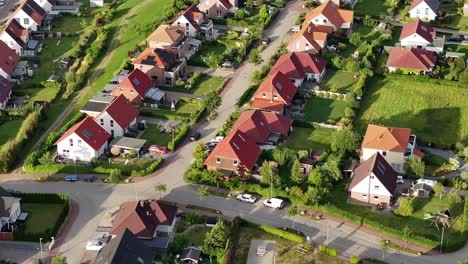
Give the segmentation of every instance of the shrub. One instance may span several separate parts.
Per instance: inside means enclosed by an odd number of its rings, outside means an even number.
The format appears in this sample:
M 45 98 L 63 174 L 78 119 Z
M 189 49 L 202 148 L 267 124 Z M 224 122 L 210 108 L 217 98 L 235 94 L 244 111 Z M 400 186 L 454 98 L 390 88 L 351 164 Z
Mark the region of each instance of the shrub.
M 299 243 L 303 243 L 304 241 L 304 237 L 287 231 L 279 229 L 264 225 L 259 225 L 258 228 L 266 232 L 283 238 Z
M 350 263 L 353 264 L 358 264 L 362 261 L 361 260 L 359 257 L 355 256 L 350 256 Z
M 238 102 L 235 104 L 239 107 L 240 107 L 246 103 L 250 100 L 257 89 L 258 89 L 259 85 L 255 84 L 251 85 L 250 85 L 246 91 L 240 96 Z
M 183 141 L 185 137 L 190 131 L 190 127 L 189 125 L 184 123 L 181 127 L 179 133 L 175 136 L 174 140 L 169 142 L 168 145 L 168 149 L 172 151 L 176 149 Z
M 338 254 L 337 250 L 333 248 L 325 246 L 326 245 L 319 245 L 319 252 L 321 252 L 330 256 L 336 257 Z
M 335 100 L 337 97 L 337 95 L 336 94 L 332 94 L 331 93 L 330 98 Z

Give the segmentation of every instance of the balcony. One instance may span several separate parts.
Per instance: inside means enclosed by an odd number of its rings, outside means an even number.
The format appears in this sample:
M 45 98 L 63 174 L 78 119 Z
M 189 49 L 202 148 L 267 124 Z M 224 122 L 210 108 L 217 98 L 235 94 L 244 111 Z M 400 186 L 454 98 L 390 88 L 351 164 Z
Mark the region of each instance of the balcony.
M 204 22 L 201 25 L 201 30 L 204 31 L 212 31 L 213 25 L 213 24 L 211 20 L 208 20 Z
M 415 147 L 416 147 L 416 135 L 410 135 L 408 144 L 406 148 L 405 155 L 404 153 L 405 158 L 406 158 L 412 155 Z

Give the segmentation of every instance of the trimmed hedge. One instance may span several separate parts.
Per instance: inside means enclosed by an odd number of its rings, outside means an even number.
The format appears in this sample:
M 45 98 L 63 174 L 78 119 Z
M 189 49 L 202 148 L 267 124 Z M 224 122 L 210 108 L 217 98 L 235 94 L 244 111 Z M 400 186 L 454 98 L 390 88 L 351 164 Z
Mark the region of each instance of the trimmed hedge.
M 338 254 L 338 253 L 337 249 L 336 249 L 329 247 L 328 247 L 324 245 L 319 245 L 318 249 L 319 251 L 320 252 L 321 252 L 330 256 L 336 257 Z
M 231 237 L 228 241 L 224 254 L 223 262 L 224 264 L 228 264 L 233 263 L 233 259 L 235 258 L 235 252 L 236 252 L 240 237 L 240 231 L 241 225 L 243 220 L 239 217 L 238 216 L 233 219 L 233 220 L 231 224 L 230 233 L 230 237 Z
M 184 123 L 181 127 L 181 128 L 179 132 L 175 137 L 174 140 L 169 142 L 168 145 L 168 149 L 172 151 L 176 149 L 183 141 L 185 137 L 190 131 L 190 127 L 189 125 Z
M 299 243 L 303 243 L 304 241 L 304 237 L 287 231 L 264 225 L 258 225 L 258 228 L 266 232 L 283 238 Z
M 240 107 L 249 101 L 257 89 L 258 89 L 259 85 L 257 84 L 253 84 L 248 87 L 248 88 L 239 98 L 238 102 L 235 104 L 239 107 Z
M 361 263 L 361 259 L 359 257 L 355 256 L 350 256 L 350 260 L 349 260 L 351 264 L 357 264 Z

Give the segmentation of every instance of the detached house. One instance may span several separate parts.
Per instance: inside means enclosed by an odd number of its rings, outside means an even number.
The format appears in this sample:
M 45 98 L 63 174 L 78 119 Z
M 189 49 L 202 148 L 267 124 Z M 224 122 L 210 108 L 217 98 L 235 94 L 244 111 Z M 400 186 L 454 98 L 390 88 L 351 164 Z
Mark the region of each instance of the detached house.
M 56 143 L 57 147 L 57 152 L 59 156 L 76 161 L 91 162 L 92 159 L 100 157 L 104 152 L 108 145 L 108 141 L 111 135 L 103 128 L 98 125 L 91 117 L 87 117 L 73 126 L 62 135 Z
M 45 10 L 40 7 L 34 0 L 26 0 L 18 8 L 13 16 L 13 18 L 17 20 L 24 28 L 29 29 L 33 31 L 37 31 L 39 26 L 41 25 L 44 18 L 45 18 L 46 14 Z
M 305 24 L 312 23 L 316 25 L 329 26 L 333 28 L 333 31 L 337 31 L 340 29 L 351 29 L 353 21 L 354 16 L 354 12 L 349 10 L 340 9 L 336 4 L 331 1 L 327 1 L 322 4 L 316 8 L 312 10 L 306 15 Z
M 285 54 L 280 57 L 272 68 L 269 74 L 273 74 L 277 72 L 280 72 L 287 76 L 294 84 L 298 88 L 304 81 L 309 82 L 321 82 L 326 71 L 327 60 L 317 56 L 304 52 L 290 52 Z
M 351 177 L 352 177 L 348 190 L 350 193 L 351 199 L 366 203 L 375 204 L 384 203 L 391 204 L 396 189 L 398 173 L 394 171 L 383 156 L 379 152 L 375 152 L 368 160 L 366 160 L 355 169 Z
M 409 15 L 411 18 L 415 18 L 422 19 L 427 21 L 431 21 L 435 20 L 439 13 L 441 4 L 439 0 L 413 0 L 409 10 Z
M 204 163 L 207 167 L 208 170 L 219 170 L 227 176 L 236 175 L 243 178 L 247 173 L 252 171 L 261 153 L 261 149 L 257 146 L 256 142 L 244 133 L 238 130 L 232 130 L 214 149 L 210 154 Z
M 9 47 L 2 41 L 0 41 L 0 76 L 4 77 L 4 78 L 8 79 L 12 76 L 15 69 L 20 60 L 20 56 L 13 50 Z
M 405 128 L 388 127 L 369 124 L 361 148 L 361 163 L 371 158 L 374 154 L 379 153 L 382 155 L 395 171 L 400 172 L 404 172 L 404 164 L 409 157 L 414 156 L 421 158 L 425 155 L 416 147 L 416 136 L 411 133 L 411 129 Z
M 157 49 L 147 48 L 136 58 L 133 61 L 134 68 L 139 70 L 151 77 L 155 84 L 159 86 L 174 86 L 176 81 L 176 80 L 185 78 L 186 74 L 186 63 L 185 59 L 178 59 L 177 51 L 168 49 L 155 48 Z
M 111 102 L 115 100 L 116 97 L 111 95 L 107 93 L 96 93 L 80 110 L 80 111 L 88 116 L 95 118 L 102 113 Z
M 292 130 L 292 120 L 290 117 L 272 112 L 255 110 L 250 110 L 242 113 L 232 128 L 234 130 L 239 130 L 252 139 L 259 145 L 266 145 L 275 146 L 286 140 Z
M 10 230 L 10 225 L 16 222 L 21 213 L 21 209 L 20 202 L 21 198 L 17 198 L 12 195 L 0 186 L 0 231 L 5 230 Z
M 294 34 L 287 46 L 288 52 L 307 52 L 312 54 L 316 54 L 321 53 L 322 49 L 326 48 L 327 42 L 328 34 L 332 32 L 333 28 L 329 26 L 324 26 L 316 25 L 312 23 L 307 23 L 309 24 L 304 24 L 300 31 Z
M 124 95 L 120 95 L 107 106 L 95 119 L 97 123 L 109 133 L 113 137 L 124 136 L 129 130 L 132 127 L 136 124 L 136 119 L 140 111 L 126 99 Z
M 23 53 L 27 48 L 27 44 L 29 40 L 29 30 L 25 29 L 16 19 L 12 19 L 8 24 L 4 30 L 0 34 L 0 40 L 6 44 L 12 49 L 19 55 L 23 55 Z
M 436 37 L 436 32 L 430 25 L 418 19 L 414 21 L 404 25 L 403 26 L 400 36 L 401 47 L 414 48 L 421 48 L 433 51 L 439 53 L 443 52 L 444 48 L 445 38 L 441 37 Z
M 212 21 L 208 19 L 206 15 L 202 12 L 194 5 L 185 10 L 180 12 L 176 17 L 171 25 L 174 26 L 185 27 L 187 30 L 187 34 L 193 37 L 200 35 L 207 38 L 211 38 L 213 34 L 213 25 Z
M 434 52 L 427 50 L 415 48 L 407 48 L 393 47 L 390 51 L 386 66 L 390 72 L 394 72 L 399 69 L 405 72 L 421 73 L 425 74 L 433 71 L 437 58 Z
M 197 7 L 201 12 L 205 13 L 208 17 L 213 18 L 224 18 L 228 12 L 233 13 L 237 10 L 230 1 L 226 0 L 201 0 Z
M 189 56 L 189 52 L 191 48 L 191 41 L 190 37 L 186 34 L 187 30 L 185 27 L 181 27 L 168 25 L 161 25 L 145 40 L 147 40 L 149 48 L 156 49 L 171 49 L 177 52 L 179 58 L 186 58 Z
M 297 91 L 297 87 L 292 83 L 286 75 L 278 71 L 270 75 L 260 86 L 257 90 L 252 99 L 251 108 L 258 109 L 270 111 L 278 113 L 283 113 L 285 106 L 290 105 Z
M 138 69 L 135 69 L 120 82 L 112 91 L 112 96 L 118 96 L 122 94 L 133 104 L 142 105 L 145 97 L 146 92 L 154 85 L 150 77 Z

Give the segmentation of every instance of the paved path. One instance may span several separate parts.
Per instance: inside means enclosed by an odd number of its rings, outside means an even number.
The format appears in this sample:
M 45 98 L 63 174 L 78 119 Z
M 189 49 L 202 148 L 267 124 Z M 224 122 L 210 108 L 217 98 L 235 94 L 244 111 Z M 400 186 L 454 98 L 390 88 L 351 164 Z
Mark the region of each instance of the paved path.
M 457 176 L 461 173 L 464 172 L 468 173 L 468 163 L 465 163 L 463 159 L 459 158 L 453 151 L 444 150 L 435 148 L 423 147 L 419 147 L 422 149 L 431 153 L 442 157 L 446 159 L 447 160 L 451 159 L 455 159 L 459 161 L 460 162 L 460 166 L 461 167 L 456 170 L 445 175 L 447 179 L 451 179 Z

